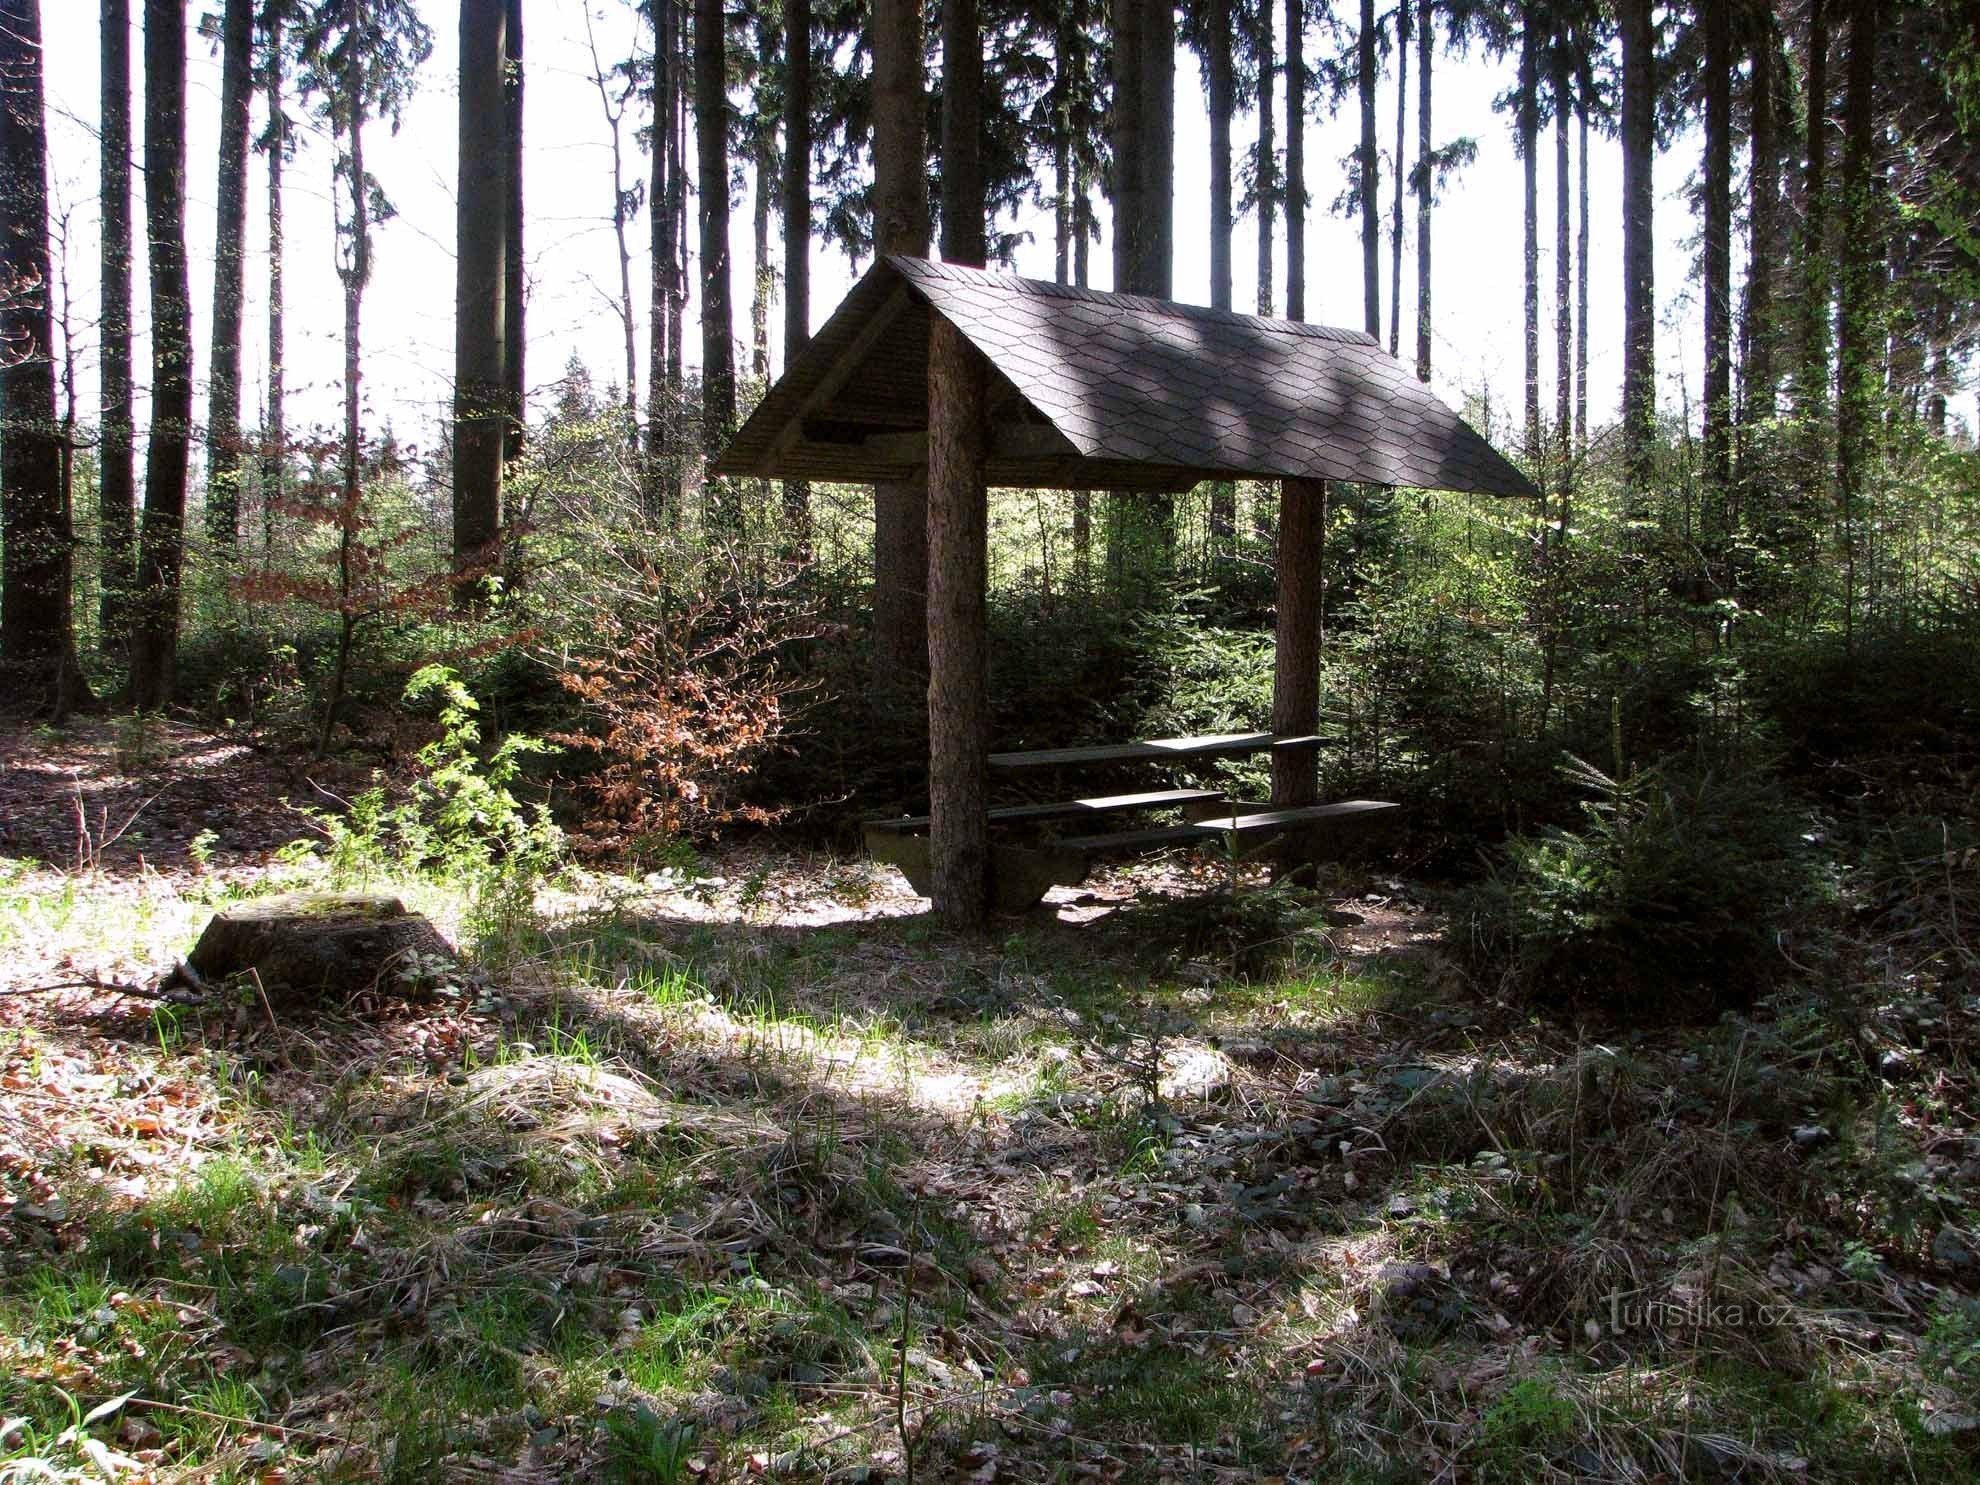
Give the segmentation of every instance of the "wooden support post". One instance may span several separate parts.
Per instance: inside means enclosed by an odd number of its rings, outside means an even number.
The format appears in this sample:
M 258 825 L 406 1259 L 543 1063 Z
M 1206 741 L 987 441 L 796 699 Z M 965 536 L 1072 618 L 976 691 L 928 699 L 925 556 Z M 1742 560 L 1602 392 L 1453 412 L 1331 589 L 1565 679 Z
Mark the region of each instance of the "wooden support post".
M 1289 478 L 1283 481 L 1277 547 L 1277 609 L 1272 731 L 1280 736 L 1313 734 L 1318 728 L 1319 673 L 1323 618 L 1323 563 L 1329 489 L 1324 481 Z M 1272 756 L 1272 804 L 1281 808 L 1315 803 L 1318 792 L 1316 749 L 1275 749 Z
M 955 927 L 973 930 L 986 926 L 989 914 L 987 630 L 987 362 L 941 314 L 930 314 L 927 548 L 927 604 L 931 893 L 936 913 Z

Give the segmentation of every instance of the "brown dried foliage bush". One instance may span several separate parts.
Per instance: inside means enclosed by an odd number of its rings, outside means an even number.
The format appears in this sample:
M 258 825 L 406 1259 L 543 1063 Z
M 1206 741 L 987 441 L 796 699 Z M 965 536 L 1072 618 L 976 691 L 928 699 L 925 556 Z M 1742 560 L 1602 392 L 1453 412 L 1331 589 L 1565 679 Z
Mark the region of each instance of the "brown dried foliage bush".
M 624 563 L 618 584 L 598 584 L 583 601 L 586 636 L 579 647 L 555 662 L 559 681 L 580 703 L 587 722 L 583 730 L 552 734 L 552 740 L 597 756 L 601 766 L 578 783 L 589 805 L 576 842 L 589 854 L 637 858 L 655 842 L 710 836 L 731 823 L 768 824 L 779 812 L 739 799 L 739 788 L 766 755 L 785 744 L 802 684 L 782 661 L 785 647 L 817 635 L 816 611 L 797 583 L 800 569 L 787 565 L 767 574 L 747 571 L 720 554 L 682 575 L 641 559 Z

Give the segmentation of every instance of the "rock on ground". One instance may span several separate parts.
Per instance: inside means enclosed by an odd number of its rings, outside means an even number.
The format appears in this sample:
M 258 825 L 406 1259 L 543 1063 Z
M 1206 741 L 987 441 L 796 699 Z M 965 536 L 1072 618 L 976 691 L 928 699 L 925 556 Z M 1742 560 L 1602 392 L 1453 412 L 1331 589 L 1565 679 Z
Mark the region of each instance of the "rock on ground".
M 391 896 L 297 892 L 237 904 L 217 913 L 206 926 L 187 963 L 208 982 L 254 973 L 269 996 L 297 1004 L 344 1000 L 367 991 L 407 996 L 429 986 L 459 964 L 453 949 L 427 919 Z

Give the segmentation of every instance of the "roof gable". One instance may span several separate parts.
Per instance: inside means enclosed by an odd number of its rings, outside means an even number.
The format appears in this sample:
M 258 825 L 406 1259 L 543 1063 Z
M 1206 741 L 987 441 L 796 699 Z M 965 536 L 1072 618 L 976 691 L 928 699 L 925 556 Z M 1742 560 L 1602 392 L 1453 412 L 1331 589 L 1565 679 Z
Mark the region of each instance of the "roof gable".
M 715 466 L 715 473 L 851 480 L 905 479 L 925 459 L 927 314 L 940 312 L 992 366 L 990 484 L 1044 487 L 1178 489 L 1215 477 L 1306 477 L 1512 495 L 1538 494 L 1529 481 L 1371 338 L 1357 332 L 1083 289 L 918 259 L 890 257 L 874 265 L 752 414 Z

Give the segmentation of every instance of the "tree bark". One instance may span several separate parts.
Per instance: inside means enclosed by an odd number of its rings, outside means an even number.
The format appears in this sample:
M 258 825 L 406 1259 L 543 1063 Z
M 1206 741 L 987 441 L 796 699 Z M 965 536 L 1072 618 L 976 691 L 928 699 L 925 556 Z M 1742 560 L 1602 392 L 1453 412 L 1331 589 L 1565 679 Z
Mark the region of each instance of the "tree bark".
M 784 0 L 784 149 L 781 208 L 785 286 L 784 307 L 784 365 L 787 372 L 810 339 L 809 251 L 811 216 L 810 187 L 812 94 L 811 89 L 811 0 Z M 785 480 L 782 491 L 785 522 L 794 549 L 807 550 L 810 540 L 810 493 L 807 481 Z
M 99 525 L 99 650 L 120 654 L 127 646 L 134 575 L 135 493 L 133 401 L 130 15 L 129 0 L 101 0 L 101 110 L 100 201 L 101 345 L 98 503 Z
M 925 136 L 922 11 L 918 0 L 874 0 L 872 16 L 873 82 L 874 233 L 876 254 L 926 255 L 929 239 Z M 927 675 L 927 499 L 925 479 L 875 485 L 874 692 L 879 699 L 919 690 L 919 679 Z
M 506 0 L 462 0 L 460 11 L 459 127 L 453 484 L 453 558 L 461 603 L 471 603 L 478 595 L 499 541 L 508 389 L 505 356 L 507 221 L 505 114 Z
M 729 107 L 727 93 L 725 18 L 723 0 L 694 0 L 694 108 L 699 188 L 697 193 L 700 258 L 702 378 L 703 397 L 701 439 L 704 453 L 712 460 L 727 443 L 735 418 L 734 330 L 729 242 L 730 203 L 728 153 Z M 710 479 L 705 494 L 705 517 L 713 534 L 732 539 L 742 536 L 741 501 L 732 481 Z
M 1564 38 L 1557 38 L 1553 76 L 1556 189 L 1555 284 L 1556 425 L 1554 440 L 1562 500 L 1561 529 L 1566 531 L 1566 499 L 1572 472 L 1573 306 L 1572 188 L 1570 170 L 1571 77 Z
M 1305 319 L 1306 255 L 1305 221 L 1306 183 L 1304 152 L 1304 129 L 1306 109 L 1306 74 L 1304 55 L 1306 0 L 1285 0 L 1286 138 L 1285 211 L 1287 239 L 1286 272 L 1286 318 L 1297 321 Z
M 1114 290 L 1125 293 L 1137 292 L 1145 248 L 1141 238 L 1145 220 L 1141 199 L 1145 133 L 1142 118 L 1142 46 L 1143 0 L 1112 0 L 1114 27 L 1112 137 Z
M 0 574 L 0 652 L 13 696 L 31 696 L 61 716 L 83 692 L 74 656 L 71 605 L 73 535 L 63 481 L 63 436 L 56 409 L 42 44 L 39 0 L 0 0 L 0 428 L 0 544 L 4 544 L 4 574 Z
M 667 191 L 673 248 L 667 302 L 667 378 L 675 417 L 670 429 L 669 497 L 673 508 L 678 514 L 683 486 L 686 410 L 683 402 L 687 293 L 692 257 L 687 215 L 689 176 L 687 161 L 690 61 L 685 11 L 678 0 L 668 5 L 671 88 Z
M 260 475 L 263 558 L 272 550 L 275 518 L 286 491 L 284 215 L 284 171 L 288 146 L 288 128 L 284 100 L 284 0 L 268 0 L 262 15 L 265 49 L 263 83 L 268 116 L 264 145 L 267 155 L 267 197 L 268 349 L 266 413 Z
M 1404 226 L 1404 203 L 1407 173 L 1403 167 L 1407 115 L 1409 48 L 1412 18 L 1408 0 L 1398 0 L 1396 14 L 1398 64 L 1393 197 L 1391 228 L 1391 253 L 1390 310 L 1388 349 L 1392 357 L 1399 357 Z
M 672 411 L 675 388 L 669 373 L 670 323 L 677 259 L 671 164 L 675 115 L 674 47 L 672 21 L 675 0 L 654 0 L 651 12 L 654 36 L 652 156 L 647 201 L 650 258 L 648 293 L 649 313 L 645 458 L 642 467 L 642 502 L 647 519 L 658 524 L 671 516 Z
M 1883 378 L 1878 351 L 1883 341 L 1878 302 L 1884 264 L 1881 214 L 1874 196 L 1875 104 L 1878 0 L 1851 0 L 1842 171 L 1842 250 L 1837 351 L 1838 383 L 1836 435 L 1836 468 L 1845 557 L 1845 640 L 1853 642 L 1856 599 L 1857 522 L 1861 514 L 1864 472 L 1871 456 Z
M 252 0 L 226 0 L 221 23 L 222 76 L 210 368 L 208 393 L 206 529 L 215 546 L 230 550 L 238 543 L 240 486 L 243 455 L 240 418 L 248 154 L 252 85 Z
M 1733 64 L 1729 0 L 1702 0 L 1705 38 L 1705 115 L 1703 177 L 1703 312 L 1704 328 L 1703 391 L 1704 519 L 1709 532 L 1724 534 L 1731 475 L 1731 79 Z
M 1805 164 L 1803 182 L 1803 213 L 1800 249 L 1802 264 L 1799 351 L 1795 397 L 1797 411 L 1810 418 L 1827 405 L 1830 385 L 1829 314 L 1835 282 L 1827 244 L 1827 142 L 1829 97 L 1828 74 L 1829 33 L 1826 0 L 1809 0 L 1806 75 Z
M 770 224 L 773 178 L 777 175 L 776 122 L 768 110 L 771 78 L 776 66 L 778 33 L 767 8 L 756 15 L 756 90 L 754 130 L 752 209 L 753 254 L 751 312 L 751 374 L 762 387 L 768 387 L 770 375 L 769 308 L 775 285 L 770 246 Z
M 1632 509 L 1640 509 L 1651 479 L 1655 412 L 1654 195 L 1654 120 L 1655 88 L 1651 0 L 1619 0 L 1623 67 L 1622 121 L 1623 194 L 1624 361 L 1622 383 L 1622 414 L 1625 463 Z
M 146 486 L 132 632 L 131 695 L 139 709 L 159 709 L 172 699 L 176 676 L 180 579 L 192 404 L 192 357 L 185 224 L 185 115 L 186 69 L 184 0 L 144 0 L 145 103 L 144 186 L 149 252 L 153 398 L 146 466 Z
M 940 131 L 941 169 L 941 251 L 944 261 L 981 268 L 986 260 L 985 194 L 982 138 L 984 73 L 981 32 L 976 0 L 945 0 L 942 9 L 942 76 Z
M 1071 281 L 1073 150 L 1071 117 L 1073 60 L 1075 52 L 1073 9 L 1065 4 L 1058 11 L 1054 36 L 1050 107 L 1051 113 L 1050 134 L 1054 175 L 1054 214 L 1055 282 L 1064 285 Z
M 1232 120 L 1235 109 L 1235 85 L 1230 0 L 1209 0 L 1205 16 L 1205 67 L 1210 145 L 1210 217 L 1209 234 L 1210 292 L 1212 308 L 1229 311 L 1233 308 Z M 1210 487 L 1208 518 L 1212 547 L 1220 554 L 1228 550 L 1236 532 L 1236 486 L 1232 480 L 1217 480 Z
M 1577 171 L 1578 216 L 1576 254 L 1575 426 L 1576 448 L 1585 451 L 1588 442 L 1587 419 L 1587 381 L 1589 334 L 1589 272 L 1590 226 L 1589 152 L 1590 132 L 1588 106 L 1585 98 L 1577 100 L 1578 144 Z
M 1273 113 L 1273 84 L 1274 58 L 1273 15 L 1270 0 L 1260 0 L 1257 12 L 1257 49 L 1259 129 L 1254 187 L 1258 217 L 1257 258 L 1257 314 L 1270 318 L 1275 311 L 1273 234 L 1278 185 Z
M 510 462 L 521 456 L 526 438 L 526 286 L 523 152 L 524 140 L 524 85 L 523 0 L 507 0 L 502 125 L 505 150 L 504 183 L 506 188 L 503 338 L 504 409 L 503 459 Z
M 1212 308 L 1230 310 L 1233 304 L 1232 229 L 1233 225 L 1231 128 L 1235 105 L 1235 92 L 1230 0 L 1210 0 L 1205 20 L 1207 29 L 1205 66 L 1210 148 L 1210 212 L 1209 235 L 1210 296 Z
M 1422 0 L 1417 20 L 1418 62 L 1417 275 L 1416 378 L 1427 385 L 1432 375 L 1432 207 L 1435 185 L 1432 134 L 1432 82 L 1435 41 L 1435 12 L 1431 0 Z
M 988 877 L 987 760 L 990 721 L 987 697 L 987 500 L 985 491 L 987 362 L 940 314 L 931 314 L 929 358 L 929 629 L 930 843 L 933 905 L 937 915 L 959 930 L 974 931 L 988 924 Z
M 1954 383 L 1949 349 L 1942 343 L 1933 348 L 1930 386 L 1926 402 L 1925 418 L 1927 429 L 1933 436 L 1943 438 L 1947 430 L 1948 395 Z
M 1329 489 L 1323 480 L 1288 479 L 1282 482 L 1277 559 L 1277 613 L 1271 729 L 1281 736 L 1312 735 L 1318 728 L 1319 673 L 1323 633 L 1325 532 Z M 1276 808 L 1312 804 L 1317 798 L 1317 755 L 1309 750 L 1279 750 L 1272 753 L 1272 803 Z
M 1142 78 L 1141 101 L 1144 159 L 1140 198 L 1142 214 L 1142 264 L 1136 291 L 1166 299 L 1173 297 L 1174 106 L 1175 12 L 1171 0 L 1152 0 L 1145 11 L 1142 28 Z
M 614 101 L 604 63 L 597 48 L 589 7 L 585 12 L 587 47 L 592 66 L 591 77 L 607 129 L 611 161 L 612 221 L 619 273 L 619 295 L 615 308 L 621 323 L 623 350 L 625 435 L 635 455 L 639 445 L 637 328 L 632 296 L 629 197 L 624 181 L 623 120 L 625 100 Z M 506 358 L 509 266 L 505 252 L 504 277 L 504 333 Z M 505 169 L 519 168 L 513 154 L 505 160 Z M 510 394 L 505 375 L 505 404 Z
M 1377 75 L 1377 26 L 1374 0 L 1362 0 L 1357 47 L 1357 75 L 1360 110 L 1359 182 L 1365 332 L 1374 339 L 1381 334 L 1379 215 L 1379 166 L 1376 100 Z
M 1773 419 L 1778 411 L 1774 277 L 1780 254 L 1780 153 L 1775 92 L 1776 34 L 1771 10 L 1764 6 L 1752 7 L 1748 21 L 1756 30 L 1750 53 L 1751 120 L 1749 178 L 1749 249 L 1742 335 L 1742 391 L 1739 414 L 1746 427 Z
M 1535 0 L 1522 0 L 1520 8 L 1521 36 L 1517 91 L 1517 143 L 1522 165 L 1523 195 L 1523 275 L 1525 424 L 1523 451 L 1529 464 L 1537 465 L 1541 455 L 1541 417 L 1539 347 L 1539 261 L 1537 156 L 1538 144 L 1538 88 L 1539 44 Z

